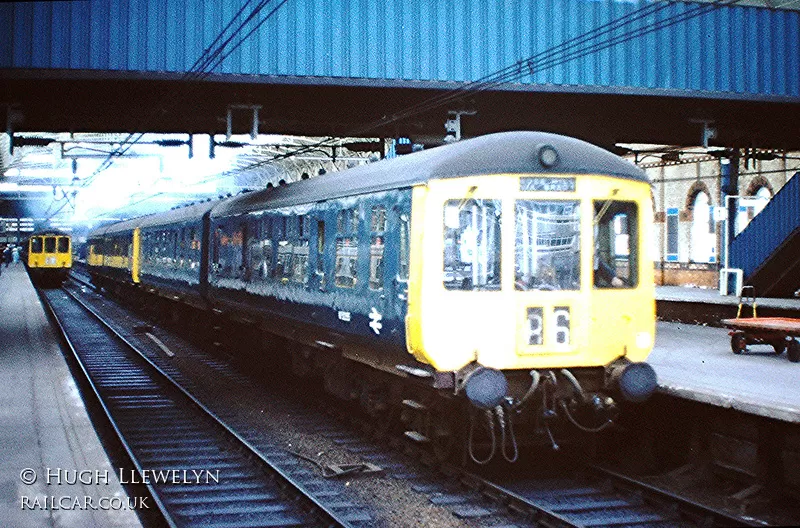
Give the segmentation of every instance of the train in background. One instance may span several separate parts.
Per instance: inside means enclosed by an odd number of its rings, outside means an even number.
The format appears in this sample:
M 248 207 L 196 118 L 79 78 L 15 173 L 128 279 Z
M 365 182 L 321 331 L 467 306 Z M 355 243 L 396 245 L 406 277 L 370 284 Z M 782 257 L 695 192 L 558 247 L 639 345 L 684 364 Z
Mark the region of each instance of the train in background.
M 652 260 L 649 255 L 652 214 L 650 184 L 643 171 L 611 153 L 577 139 L 541 132 L 510 132 L 489 135 L 219 201 L 207 202 L 101 227 L 89 233 L 87 263 L 94 282 L 127 295 L 154 294 L 176 309 L 189 306 L 288 340 L 292 370 L 298 375 L 320 380 L 330 394 L 360 404 L 367 413 L 386 421 L 399 415 L 411 440 L 430 442 L 442 457 L 462 445 L 475 462 L 486 463 L 498 454 L 516 461 L 519 443 L 551 443 L 571 434 L 571 428 L 594 433 L 609 426 L 619 411 L 618 401 L 642 402 L 656 389 L 655 372 L 645 361 L 654 344 L 655 310 Z M 263 362 L 277 361 L 276 356 L 263 355 Z
M 59 287 L 68 276 L 73 264 L 72 249 L 72 237 L 67 233 L 56 230 L 45 230 L 32 233 L 25 244 L 22 257 L 31 279 L 34 284 L 44 287 Z

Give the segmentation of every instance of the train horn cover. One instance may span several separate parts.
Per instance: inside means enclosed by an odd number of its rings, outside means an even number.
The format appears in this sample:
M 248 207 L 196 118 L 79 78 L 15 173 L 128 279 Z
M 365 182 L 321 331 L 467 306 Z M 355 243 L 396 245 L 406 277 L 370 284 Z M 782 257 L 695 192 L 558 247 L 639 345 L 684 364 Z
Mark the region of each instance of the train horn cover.
M 479 367 L 471 373 L 466 382 L 465 389 L 467 397 L 473 405 L 484 410 L 493 408 L 501 404 L 507 393 L 508 387 L 507 379 L 501 371 L 484 367 Z

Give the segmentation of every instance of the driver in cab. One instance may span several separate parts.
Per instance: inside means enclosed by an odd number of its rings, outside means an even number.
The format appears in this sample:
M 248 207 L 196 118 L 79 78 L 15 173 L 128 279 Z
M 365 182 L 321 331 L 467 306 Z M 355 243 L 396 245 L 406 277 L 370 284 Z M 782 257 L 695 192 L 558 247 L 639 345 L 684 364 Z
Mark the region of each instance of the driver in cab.
M 594 287 L 605 288 L 611 287 L 614 288 L 620 288 L 625 287 L 625 281 L 616 275 L 615 269 L 604 260 L 600 254 L 599 250 L 596 250 L 594 260 Z

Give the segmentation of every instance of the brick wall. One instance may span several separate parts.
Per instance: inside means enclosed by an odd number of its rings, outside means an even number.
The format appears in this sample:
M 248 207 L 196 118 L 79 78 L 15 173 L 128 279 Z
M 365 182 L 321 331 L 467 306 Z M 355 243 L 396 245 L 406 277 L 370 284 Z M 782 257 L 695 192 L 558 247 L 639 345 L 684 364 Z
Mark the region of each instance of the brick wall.
M 692 285 L 718 288 L 718 269 L 722 263 L 723 222 L 715 223 L 714 229 L 717 242 L 713 255 L 716 262 L 708 263 L 693 263 L 692 258 L 692 232 L 694 198 L 699 191 L 709 194 L 709 202 L 712 207 L 721 205 L 721 164 L 719 159 L 707 155 L 682 152 L 680 162 L 639 163 L 652 180 L 654 207 L 653 258 L 656 263 L 656 283 L 666 285 Z M 797 154 L 791 155 L 768 161 L 751 160 L 747 163 L 740 159 L 739 195 L 752 194 L 761 186 L 767 186 L 774 195 L 797 169 L 797 162 L 791 159 Z M 678 209 L 678 245 L 677 262 L 667 262 L 666 248 L 667 212 L 671 209 Z M 645 161 L 652 160 L 654 156 L 649 156 Z M 686 150 L 698 152 L 698 148 Z M 663 270 L 660 262 L 664 262 Z
M 689 263 L 665 263 L 655 263 L 655 281 L 656 285 L 692 286 L 714 289 L 718 288 L 719 280 L 719 274 L 717 266 L 713 264 Z

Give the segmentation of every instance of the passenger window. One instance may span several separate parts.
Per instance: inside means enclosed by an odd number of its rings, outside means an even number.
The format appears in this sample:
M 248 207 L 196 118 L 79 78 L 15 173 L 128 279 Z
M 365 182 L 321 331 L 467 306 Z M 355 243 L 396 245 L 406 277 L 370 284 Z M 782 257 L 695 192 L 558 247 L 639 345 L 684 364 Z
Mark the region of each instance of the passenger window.
M 325 244 L 325 222 L 321 220 L 317 220 L 317 238 L 316 242 L 317 246 L 316 265 L 316 269 L 315 273 L 319 280 L 319 289 L 324 291 L 326 282 L 325 279 L 325 258 L 324 254 Z
M 172 252 L 172 258 L 171 262 L 174 268 L 177 266 L 179 255 L 179 235 L 180 235 L 179 231 L 175 230 L 170 233 L 171 238 Z
M 381 205 L 371 207 L 370 228 L 372 234 L 370 240 L 369 289 L 377 291 L 383 289 L 384 273 L 383 264 L 385 232 L 386 228 L 386 208 Z
M 221 266 L 220 257 L 220 252 L 222 241 L 223 235 L 223 231 L 221 227 L 216 227 L 214 234 L 214 238 L 212 252 L 212 272 L 219 275 Z
M 46 253 L 54 253 L 56 248 L 56 238 L 54 237 L 45 237 L 44 240 L 44 248 Z
M 358 208 L 354 208 L 352 209 L 347 209 L 339 211 L 337 218 L 337 233 L 342 234 L 350 234 L 357 235 L 359 228 Z
M 250 248 L 250 252 L 252 275 L 251 280 L 266 281 L 270 274 L 272 263 L 272 241 L 266 238 L 259 240 L 255 240 Z
M 371 225 L 370 230 L 373 232 L 384 232 L 386 229 L 386 210 L 384 206 L 373 206 L 371 213 Z
M 635 202 L 608 201 L 595 201 L 594 240 L 595 250 L 593 266 L 593 283 L 596 288 L 632 288 L 638 285 L 638 231 L 637 226 L 638 212 Z
M 187 251 L 187 237 L 188 233 L 186 228 L 182 228 L 180 231 L 180 237 L 178 247 L 178 258 L 177 267 L 182 270 L 186 265 Z
M 341 238 L 337 240 L 336 247 L 335 283 L 337 287 L 345 288 L 355 288 L 357 281 L 357 265 L 358 247 L 357 240 L 350 238 Z
M 284 283 L 288 282 L 289 279 L 292 274 L 292 246 L 286 241 L 280 241 L 278 245 L 277 256 L 277 261 L 274 274 L 275 278 Z
M 305 285 L 308 283 L 308 262 L 309 248 L 308 239 L 299 241 L 293 248 L 292 263 L 292 280 L 297 283 Z
M 459 199 L 447 201 L 444 205 L 444 226 L 443 285 L 449 290 L 499 290 L 501 285 L 501 204 L 500 200 L 482 199 Z
M 260 279 L 265 281 L 271 278 L 274 271 L 273 268 L 275 261 L 275 253 L 274 244 L 272 238 L 274 234 L 272 231 L 274 224 L 271 218 L 266 218 L 262 223 L 262 235 L 259 246 L 260 254 L 260 258 L 259 269 L 257 274 Z
M 299 215 L 297 218 L 297 234 L 291 238 L 297 238 L 293 241 L 292 248 L 292 268 L 291 277 L 293 282 L 299 284 L 306 286 L 308 283 L 308 275 L 309 243 L 305 215 Z
M 68 253 L 69 251 L 69 238 L 67 237 L 59 237 L 58 240 L 58 252 L 61 253 Z
M 265 233 L 264 222 L 254 224 L 252 228 L 248 230 L 247 251 L 248 259 L 249 281 L 253 282 L 258 281 L 264 281 L 268 276 L 269 266 L 269 262 L 266 262 L 271 256 L 269 252 L 264 252 L 263 242 L 269 243 L 271 248 L 271 241 L 262 239 L 258 234 Z
M 383 290 L 383 262 L 384 246 L 383 237 L 379 236 L 374 236 L 371 241 L 370 250 L 370 271 L 369 288 L 372 290 Z
M 30 249 L 31 247 L 31 253 L 42 253 L 43 245 L 42 237 L 31 237 Z
M 324 221 L 318 221 L 317 224 L 317 270 L 320 274 L 324 272 L 324 258 L 325 236 L 325 225 Z
M 141 242 L 143 250 L 143 264 L 149 264 L 151 260 L 151 251 L 152 249 L 150 243 L 150 237 L 148 233 L 143 232 L 141 235 Z
M 409 230 L 409 220 L 407 214 L 401 214 L 399 217 L 399 254 L 398 277 L 401 280 L 408 280 L 409 276 L 409 255 L 410 251 Z
M 247 246 L 246 242 L 248 237 L 248 227 L 246 223 L 240 224 L 239 229 L 234 235 L 234 245 L 238 244 L 237 252 L 236 256 L 237 264 L 235 272 L 236 277 L 249 282 L 250 271 L 248 267 L 248 263 Z

